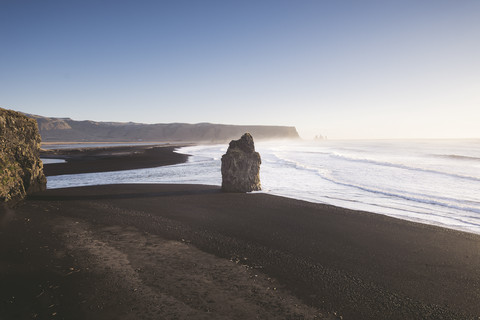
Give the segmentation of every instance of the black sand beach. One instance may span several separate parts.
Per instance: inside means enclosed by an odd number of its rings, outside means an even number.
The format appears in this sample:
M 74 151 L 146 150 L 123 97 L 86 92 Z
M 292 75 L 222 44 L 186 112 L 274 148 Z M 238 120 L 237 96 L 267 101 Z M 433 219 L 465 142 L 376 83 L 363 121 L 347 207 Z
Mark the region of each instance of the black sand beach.
M 51 190 L 36 194 L 14 209 L 2 209 L 0 220 L 0 319 L 336 319 L 479 319 L 480 309 L 480 236 L 395 219 L 379 215 L 262 194 L 225 194 L 218 187 L 198 185 L 107 185 L 100 186 Z
M 143 145 L 106 147 L 84 148 L 78 148 L 72 145 L 72 148 L 64 149 L 43 150 L 41 154 L 42 158 L 64 159 L 68 162 L 60 163 L 48 164 L 44 166 L 44 172 L 46 176 L 50 176 L 66 174 L 88 173 L 125 170 L 137 169 L 171 165 L 184 162 L 188 159 L 188 155 L 180 154 L 173 151 L 181 145 Z

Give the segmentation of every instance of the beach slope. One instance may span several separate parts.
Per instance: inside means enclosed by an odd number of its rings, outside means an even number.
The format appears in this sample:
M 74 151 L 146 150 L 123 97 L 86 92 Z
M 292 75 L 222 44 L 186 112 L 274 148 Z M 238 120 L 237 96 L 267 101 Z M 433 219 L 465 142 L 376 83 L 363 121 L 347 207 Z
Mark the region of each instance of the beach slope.
M 474 319 L 480 315 L 480 236 L 395 219 L 384 216 L 257 193 L 251 194 L 225 194 L 216 186 L 190 185 L 138 185 L 111 185 L 51 190 L 33 195 L 23 205 L 11 210 L 3 209 L 0 220 L 0 283 L 0 313 L 6 318 L 29 318 L 36 314 L 46 316 L 53 313 L 66 319 L 107 318 L 136 319 L 251 319 L 320 319 L 327 318 L 360 319 Z

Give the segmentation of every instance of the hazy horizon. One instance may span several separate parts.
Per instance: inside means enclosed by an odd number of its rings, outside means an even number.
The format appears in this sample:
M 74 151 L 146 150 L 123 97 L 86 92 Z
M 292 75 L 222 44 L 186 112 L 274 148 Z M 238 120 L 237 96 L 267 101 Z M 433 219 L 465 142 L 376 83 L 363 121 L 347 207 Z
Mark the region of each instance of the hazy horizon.
M 388 137 L 384 138 L 378 137 L 377 138 L 351 137 L 343 138 L 345 137 L 335 138 L 331 138 L 325 135 L 318 134 L 315 136 L 302 136 L 296 126 L 288 126 L 291 127 L 295 127 L 298 133 L 301 140 L 309 141 L 310 140 L 340 140 L 338 141 L 347 140 L 480 140 L 480 137 L 470 137 L 444 138 L 440 137 L 428 138 L 417 137 L 409 138 L 402 138 Z M 215 125 L 221 125 L 254 126 L 278 126 L 282 127 L 282 125 L 249 124 L 245 124 L 239 123 L 240 124 L 222 123 L 203 122 L 199 123 L 191 123 L 178 121 L 169 123 L 153 122 L 148 123 L 146 122 L 118 121 L 95 120 L 89 119 L 73 119 L 69 117 L 60 117 L 63 119 L 70 119 L 74 121 L 89 121 L 111 123 L 123 123 L 127 124 L 130 123 L 151 125 L 158 124 L 171 124 L 176 123 L 181 124 L 181 123 L 194 125 L 196 124 L 207 123 Z M 265 139 L 272 141 L 284 141 L 289 138 L 279 139 L 274 138 L 270 139 Z M 36 114 L 36 116 L 41 116 L 49 118 L 59 118 L 52 116 L 50 117 Z M 122 141 L 113 142 L 114 143 L 122 143 Z M 54 142 L 48 141 L 49 144 Z M 96 142 L 87 142 L 90 143 L 98 143 Z
M 0 107 L 48 117 L 67 117 L 76 120 L 151 123 L 199 123 L 204 122 L 224 124 L 295 126 L 302 139 L 311 139 L 318 134 L 332 139 L 437 139 L 480 138 L 480 63 L 479 20 L 480 1 L 393 1 L 308 1 L 296 2 L 282 1 L 204 2 L 182 1 L 171 3 L 152 1 L 53 1 L 3 1 L 0 5 L 0 38 L 5 49 L 0 52 Z

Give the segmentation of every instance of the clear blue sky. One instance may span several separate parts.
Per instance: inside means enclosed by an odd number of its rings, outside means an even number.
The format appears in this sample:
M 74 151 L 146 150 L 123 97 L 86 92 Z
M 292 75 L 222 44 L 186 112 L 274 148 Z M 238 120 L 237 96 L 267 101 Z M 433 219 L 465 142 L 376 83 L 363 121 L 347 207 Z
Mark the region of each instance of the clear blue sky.
M 480 137 L 480 1 L 442 0 L 418 1 L 338 1 L 202 1 L 0 0 L 0 107 L 47 116 L 106 121 L 129 121 L 151 123 L 186 122 L 192 123 L 203 122 L 244 124 L 294 125 L 305 139 L 321 134 L 334 138 L 441 138 Z

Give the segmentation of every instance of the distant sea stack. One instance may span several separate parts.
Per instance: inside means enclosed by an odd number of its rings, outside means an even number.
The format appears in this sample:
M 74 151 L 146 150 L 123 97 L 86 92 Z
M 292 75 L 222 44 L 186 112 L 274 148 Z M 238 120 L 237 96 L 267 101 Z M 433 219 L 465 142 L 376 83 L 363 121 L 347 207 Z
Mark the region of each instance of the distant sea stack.
M 39 157 L 41 139 L 36 121 L 18 112 L 13 111 L 0 108 L 0 178 L 2 182 L 0 185 L 0 203 L 6 202 L 13 203 L 24 198 L 27 194 L 38 191 L 46 189 L 46 178 L 43 172 L 43 165 Z
M 255 126 L 227 125 L 206 123 L 190 124 L 183 123 L 159 124 L 151 124 L 107 122 L 83 121 L 77 121 L 67 118 L 51 118 L 27 114 L 38 122 L 40 133 L 44 142 L 134 142 L 151 141 L 213 143 L 224 143 L 241 136 L 244 132 L 249 132 L 254 135 L 256 140 L 279 139 L 300 139 L 296 127 L 288 126 Z
M 261 186 L 259 174 L 261 159 L 259 153 L 255 151 L 253 136 L 246 132 L 239 140 L 232 140 L 229 145 L 226 154 L 222 156 L 221 161 L 222 185 L 222 190 L 225 192 L 248 192 L 261 190 Z

